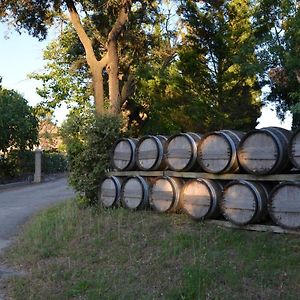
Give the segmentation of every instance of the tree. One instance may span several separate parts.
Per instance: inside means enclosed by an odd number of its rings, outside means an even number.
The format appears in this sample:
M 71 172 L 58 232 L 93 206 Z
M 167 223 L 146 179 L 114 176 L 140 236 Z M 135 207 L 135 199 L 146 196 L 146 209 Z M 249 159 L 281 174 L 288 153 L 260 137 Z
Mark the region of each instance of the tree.
M 213 129 L 232 128 L 245 130 L 255 127 L 260 113 L 261 104 L 260 95 L 260 88 L 257 78 L 257 61 L 255 53 L 255 40 L 251 26 L 251 9 L 247 0 L 198 1 L 182 0 L 179 12 L 185 25 L 187 34 L 183 36 L 183 45 L 179 53 L 180 59 L 179 67 L 186 85 L 193 97 L 191 111 L 198 111 L 192 115 L 194 122 L 200 122 L 203 129 Z
M 62 1 L 41 1 L 29 0 L 23 1 L 21 5 L 15 1 L 9 0 L 4 0 L 0 5 L 0 18 L 4 21 L 9 21 L 13 22 L 19 32 L 24 29 L 34 36 L 40 39 L 45 38 L 49 27 L 57 17 L 64 17 L 64 13 L 68 12 L 70 21 L 84 49 L 86 60 L 92 79 L 94 99 L 97 115 L 105 113 L 104 74 L 108 76 L 108 94 L 109 103 L 108 111 L 113 114 L 119 114 L 122 102 L 126 101 L 121 96 L 127 94 L 121 92 L 119 78 L 119 55 L 118 42 L 121 35 L 123 34 L 131 13 L 139 19 L 139 15 L 144 15 L 149 7 L 155 7 L 157 1 L 150 0 L 146 1 L 141 1 L 123 0 L 117 1 L 113 0 L 91 1 L 74 1 L 70 0 Z M 134 7 L 134 14 L 131 12 Z M 99 39 L 95 39 L 98 34 Z
M 299 2 L 292 0 L 279 1 L 261 0 L 257 1 L 256 10 L 254 16 L 254 24 L 255 34 L 258 41 L 257 46 L 257 52 L 262 67 L 261 76 L 262 85 L 268 86 L 270 90 L 266 97 L 266 100 L 275 103 L 278 116 L 283 120 L 288 109 L 293 112 L 293 128 L 300 126 L 300 64 L 299 60 L 300 52 L 300 19 Z
M 63 147 L 62 143 L 62 139 L 60 135 L 59 128 L 57 125 L 52 122 L 51 118 L 52 117 L 48 115 L 47 117 L 40 120 L 39 125 L 39 132 L 38 134 L 39 144 L 42 150 L 51 151 L 56 151 L 62 148 Z
M 31 74 L 31 77 L 43 82 L 42 88 L 38 89 L 39 95 L 44 99 L 39 106 L 41 113 L 50 112 L 56 107 L 63 103 L 67 104 L 69 108 L 83 109 L 91 104 L 92 89 L 91 86 L 91 77 L 88 71 L 88 66 L 85 59 L 85 53 L 83 48 L 72 25 L 68 24 L 64 28 L 58 38 L 50 43 L 44 52 L 44 58 L 46 62 L 44 73 L 39 73 Z M 127 26 L 127 30 L 122 35 L 119 40 L 119 71 L 118 75 L 120 84 L 121 107 L 128 109 L 133 103 L 128 104 L 135 90 L 135 80 L 136 70 L 140 64 L 144 64 L 148 59 L 148 52 L 155 42 L 152 37 L 151 26 L 159 17 L 158 9 L 154 8 L 152 13 L 144 11 L 138 14 L 134 13 L 134 20 Z M 94 44 L 100 45 L 104 34 L 103 27 L 95 29 L 90 28 L 89 33 L 93 38 Z M 104 92 L 108 93 L 108 84 L 104 84 Z M 108 76 L 104 71 L 103 75 L 105 83 Z
M 33 110 L 28 104 L 26 100 L 19 94 L 13 90 L 10 90 L 0 87 L 0 150 L 3 156 L 11 149 L 17 149 L 24 150 L 27 148 L 32 149 L 35 144 L 37 144 L 38 138 L 38 123 L 37 118 L 33 115 Z

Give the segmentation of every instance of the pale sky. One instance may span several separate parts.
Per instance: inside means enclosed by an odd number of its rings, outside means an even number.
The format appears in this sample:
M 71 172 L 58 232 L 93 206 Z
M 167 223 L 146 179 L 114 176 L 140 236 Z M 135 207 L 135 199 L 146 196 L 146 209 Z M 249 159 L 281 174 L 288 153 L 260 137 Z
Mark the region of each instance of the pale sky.
M 36 94 L 35 90 L 39 83 L 38 81 L 32 79 L 28 79 L 27 75 L 32 72 L 38 72 L 43 70 L 43 65 L 44 65 L 42 52 L 45 47 L 49 43 L 49 39 L 45 41 L 41 42 L 25 33 L 20 35 L 12 29 L 8 30 L 7 26 L 0 23 L 0 75 L 3 78 L 2 85 L 7 88 L 16 90 L 33 106 L 37 104 L 42 99 Z M 290 130 L 292 120 L 290 114 L 283 123 L 276 117 L 276 113 L 269 108 L 271 107 L 264 107 L 262 110 L 262 115 L 259 120 L 258 128 L 269 126 L 279 126 Z M 56 118 L 60 124 L 64 119 L 67 111 L 63 108 L 56 113 Z

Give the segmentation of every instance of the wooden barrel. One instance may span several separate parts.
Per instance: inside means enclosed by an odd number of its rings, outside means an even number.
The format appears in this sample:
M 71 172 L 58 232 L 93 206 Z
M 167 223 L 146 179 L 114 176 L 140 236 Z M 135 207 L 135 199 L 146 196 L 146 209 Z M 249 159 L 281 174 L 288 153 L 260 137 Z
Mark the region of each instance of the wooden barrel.
M 148 135 L 141 138 L 138 143 L 136 147 L 136 164 L 140 170 L 164 170 L 166 166 L 164 159 L 164 146 L 167 140 L 167 138 L 161 135 L 156 136 Z
M 238 148 L 238 159 L 240 164 L 245 171 L 254 174 L 259 175 L 272 174 L 287 171 L 290 167 L 290 161 L 287 154 L 288 152 L 288 144 L 291 132 L 282 128 L 274 127 L 268 127 L 260 129 L 256 129 L 249 132 L 242 138 Z
M 260 183 L 256 182 L 252 182 L 244 180 L 237 181 L 233 181 L 225 186 L 220 204 L 221 210 L 225 218 L 231 222 L 237 225 L 244 225 L 252 223 L 257 223 L 264 219 L 267 214 L 267 210 L 268 190 L 266 186 Z
M 288 148 L 289 153 L 289 157 L 291 161 L 295 168 L 300 169 L 300 128 L 298 128 L 293 134 L 290 140 L 289 145 L 289 150 Z
M 190 171 L 196 169 L 198 165 L 197 160 L 197 144 L 201 137 L 201 135 L 194 133 L 182 133 L 171 136 L 167 141 L 165 148 L 166 158 L 166 162 L 168 166 L 171 170 L 178 171 Z
M 125 207 L 131 210 L 135 210 L 147 208 L 149 205 L 149 187 L 148 183 L 143 177 L 139 176 L 135 176 L 133 177 L 128 177 L 123 183 L 121 189 L 121 201 L 124 207 Z
M 239 166 L 237 156 L 237 147 L 241 139 L 245 134 L 241 132 L 229 130 L 222 130 L 209 133 L 202 137 L 198 144 L 198 153 L 197 157 L 199 164 L 204 171 L 211 173 L 234 173 L 239 171 Z
M 101 206 L 108 208 L 120 206 L 120 200 L 121 182 L 121 178 L 114 176 L 108 176 L 102 181 L 98 190 L 98 200 Z
M 300 182 L 285 182 L 278 185 L 272 190 L 270 195 L 268 209 L 269 207 L 269 213 L 273 221 L 278 225 L 285 228 L 294 229 L 300 229 Z
M 159 212 L 175 212 L 180 210 L 182 206 L 180 196 L 180 190 L 184 183 L 182 179 L 165 176 L 167 177 L 162 176 L 154 179 L 150 189 L 150 194 L 149 198 L 150 204 L 152 208 Z
M 221 198 L 222 192 L 222 186 L 219 182 L 206 179 L 199 178 L 190 180 L 185 183 L 181 191 L 181 201 L 183 206 L 183 210 L 190 216 L 195 219 L 205 219 L 218 217 L 220 213 L 219 204 Z
M 117 141 L 113 147 L 112 156 L 112 167 L 120 171 L 131 170 L 133 170 L 136 166 L 136 145 L 138 141 L 136 139 L 130 138 L 122 138 L 118 140 Z

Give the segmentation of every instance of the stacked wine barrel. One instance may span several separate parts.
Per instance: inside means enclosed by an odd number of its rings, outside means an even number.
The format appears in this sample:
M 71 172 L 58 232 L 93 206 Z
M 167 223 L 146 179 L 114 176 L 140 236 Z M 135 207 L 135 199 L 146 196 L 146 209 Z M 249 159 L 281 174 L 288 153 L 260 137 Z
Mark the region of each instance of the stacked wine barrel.
M 208 219 L 225 219 L 238 226 L 243 226 L 255 223 L 275 224 L 284 228 L 293 229 L 300 229 L 300 192 L 300 166 L 300 129 L 293 132 L 277 127 L 267 127 L 260 129 L 255 129 L 246 133 L 230 130 L 222 130 L 208 133 L 203 135 L 196 133 L 181 133 L 168 137 L 161 135 L 148 135 L 139 139 L 125 138 L 116 141 L 112 151 L 112 166 L 115 171 L 106 177 L 100 184 L 98 196 L 100 204 L 107 208 L 123 206 L 128 209 L 135 210 L 151 208 L 160 213 L 173 212 L 184 212 L 192 218 L 197 220 Z M 288 180 L 292 168 L 296 169 L 296 175 L 293 180 Z M 286 174 L 287 180 L 278 180 L 275 174 Z M 211 178 L 207 178 L 206 174 L 212 174 Z

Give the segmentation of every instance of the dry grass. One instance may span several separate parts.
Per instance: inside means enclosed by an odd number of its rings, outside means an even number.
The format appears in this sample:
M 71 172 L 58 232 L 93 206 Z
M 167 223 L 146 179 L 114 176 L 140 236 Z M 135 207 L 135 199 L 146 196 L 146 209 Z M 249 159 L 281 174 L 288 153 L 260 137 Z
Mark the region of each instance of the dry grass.
M 14 299 L 233 299 L 298 299 L 300 292 L 300 239 L 292 236 L 229 230 L 210 225 L 194 222 L 184 215 L 159 215 L 150 211 L 130 212 L 123 209 L 113 210 L 78 209 L 72 201 L 45 211 L 24 227 L 24 231 L 16 243 L 5 254 L 4 261 L 26 271 L 28 276 L 11 278 L 6 283 L 8 293 Z

